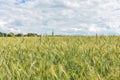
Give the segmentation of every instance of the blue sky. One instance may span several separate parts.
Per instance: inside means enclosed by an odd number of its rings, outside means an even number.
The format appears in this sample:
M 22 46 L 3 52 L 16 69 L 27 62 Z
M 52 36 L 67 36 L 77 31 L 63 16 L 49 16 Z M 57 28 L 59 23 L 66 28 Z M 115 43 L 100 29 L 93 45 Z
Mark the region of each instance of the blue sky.
M 32 32 L 40 34 L 48 33 L 49 34 L 53 31 L 56 33 L 54 34 L 69 35 L 95 35 L 96 33 L 102 35 L 120 35 L 120 0 L 0 0 L 0 31 L 2 32 L 6 32 L 23 33 L 27 33 Z

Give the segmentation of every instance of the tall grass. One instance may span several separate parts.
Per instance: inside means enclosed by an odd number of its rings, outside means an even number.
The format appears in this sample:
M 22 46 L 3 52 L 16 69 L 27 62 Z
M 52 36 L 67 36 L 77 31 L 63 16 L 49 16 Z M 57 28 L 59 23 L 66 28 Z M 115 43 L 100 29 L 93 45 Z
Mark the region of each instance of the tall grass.
M 120 80 L 120 37 L 114 36 L 107 36 L 105 37 L 101 36 L 96 37 L 98 36 L 94 37 L 25 37 L 19 38 L 15 37 L 11 38 L 0 38 L 0 80 Z

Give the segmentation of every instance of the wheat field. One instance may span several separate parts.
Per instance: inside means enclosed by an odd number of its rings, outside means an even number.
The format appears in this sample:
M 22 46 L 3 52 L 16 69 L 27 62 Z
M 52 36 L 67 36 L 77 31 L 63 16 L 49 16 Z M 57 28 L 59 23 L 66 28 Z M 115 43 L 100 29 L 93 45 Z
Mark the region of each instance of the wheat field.
M 68 36 L 64 37 L 46 37 L 41 37 L 1 37 L 0 40 L 0 80 L 120 80 L 120 37 L 118 36 L 91 36 L 72 37 Z

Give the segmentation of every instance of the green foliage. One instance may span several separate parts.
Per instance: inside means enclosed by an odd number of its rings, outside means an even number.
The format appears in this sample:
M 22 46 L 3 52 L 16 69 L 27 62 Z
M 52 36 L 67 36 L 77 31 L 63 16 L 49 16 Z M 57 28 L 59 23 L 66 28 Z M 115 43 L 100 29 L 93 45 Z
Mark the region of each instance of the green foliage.
M 35 33 L 28 33 L 27 36 L 29 37 L 33 36 L 37 36 L 37 34 Z
M 0 37 L 4 36 L 3 35 L 1 31 L 0 33 Z
M 46 37 L 42 36 L 40 37 L 20 37 L 22 38 L 16 37 L 1 37 L 0 40 L 0 80 L 120 80 L 120 37 L 114 36 L 110 36 L 102 37 L 104 36 L 86 37 Z
M 21 33 L 19 33 L 14 36 L 21 37 L 25 36 Z
M 8 32 L 8 37 L 14 37 L 15 36 L 14 33 L 10 32 L 9 34 Z
M 52 31 L 52 36 L 54 36 L 54 31 Z
M 23 36 L 28 37 L 37 37 L 35 36 L 39 37 L 42 36 L 35 33 L 29 33 L 25 34 L 21 33 L 15 34 L 13 32 L 7 33 L 9 34 L 5 33 L 0 32 L 0 37 L 25 37 Z
M 8 35 L 5 33 L 0 32 L 0 37 L 6 37 Z

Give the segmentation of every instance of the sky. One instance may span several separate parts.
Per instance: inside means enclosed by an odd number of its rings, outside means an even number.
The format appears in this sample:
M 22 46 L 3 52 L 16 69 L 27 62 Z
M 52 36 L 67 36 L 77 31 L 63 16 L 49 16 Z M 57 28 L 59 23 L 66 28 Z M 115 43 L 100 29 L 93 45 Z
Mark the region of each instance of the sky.
M 4 32 L 9 33 L 9 32 L 20 33 L 32 33 L 45 34 L 43 33 L 51 34 L 51 33 L 53 30 L 55 34 L 60 35 L 95 35 L 96 33 L 99 35 L 120 35 L 120 0 L 0 0 L 0 32 Z

